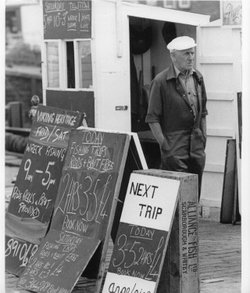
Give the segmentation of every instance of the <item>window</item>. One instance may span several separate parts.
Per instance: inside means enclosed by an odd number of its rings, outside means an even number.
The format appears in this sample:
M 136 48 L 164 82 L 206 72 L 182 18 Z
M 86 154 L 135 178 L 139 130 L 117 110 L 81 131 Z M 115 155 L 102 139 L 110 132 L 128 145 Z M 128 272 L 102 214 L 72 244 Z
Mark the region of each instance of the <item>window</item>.
M 75 67 L 74 48 L 74 44 L 71 40 L 71 42 L 66 42 L 66 46 L 67 64 L 67 87 L 70 88 L 75 88 Z
M 191 1 L 189 0 L 183 0 L 179 1 L 179 5 L 178 3 L 180 9 L 190 9 L 191 7 Z
M 54 41 L 46 41 L 47 72 L 47 88 L 76 89 L 92 89 L 93 85 L 92 72 L 92 63 L 91 44 L 91 40 L 67 40 L 69 41 L 62 40 Z
M 56 42 L 48 42 L 46 47 L 47 65 L 47 87 L 52 88 L 59 88 L 59 78 L 60 80 L 59 71 L 59 54 L 58 43 Z
M 78 42 L 79 62 L 79 67 L 80 65 L 79 72 L 79 87 L 82 88 L 91 88 L 92 86 L 92 67 L 91 52 L 90 41 L 80 41 Z
M 9 7 L 6 11 L 6 31 L 13 34 L 18 34 L 16 33 L 21 32 L 20 14 L 20 8 L 16 7 L 15 7 L 11 9 Z
M 166 8 L 176 8 L 176 4 L 177 4 L 175 0 L 169 1 L 171 0 L 164 0 L 163 4 L 165 5 L 162 5 Z

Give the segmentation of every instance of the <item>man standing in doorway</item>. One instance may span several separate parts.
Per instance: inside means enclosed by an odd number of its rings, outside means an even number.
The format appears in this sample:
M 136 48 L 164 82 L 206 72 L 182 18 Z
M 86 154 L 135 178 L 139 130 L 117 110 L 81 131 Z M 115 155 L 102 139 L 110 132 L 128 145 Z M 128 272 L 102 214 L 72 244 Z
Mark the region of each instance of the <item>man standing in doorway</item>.
M 201 73 L 194 69 L 194 61 L 196 44 L 192 38 L 185 36 L 174 38 L 166 47 L 170 52 L 172 63 L 169 67 L 157 75 L 151 83 L 150 96 L 148 110 L 146 120 L 150 127 L 154 136 L 159 144 L 161 152 L 161 169 L 182 172 L 198 174 L 199 194 L 200 199 L 201 184 L 202 176 L 205 164 L 206 126 L 206 117 L 207 113 L 206 104 L 207 99 L 204 82 Z

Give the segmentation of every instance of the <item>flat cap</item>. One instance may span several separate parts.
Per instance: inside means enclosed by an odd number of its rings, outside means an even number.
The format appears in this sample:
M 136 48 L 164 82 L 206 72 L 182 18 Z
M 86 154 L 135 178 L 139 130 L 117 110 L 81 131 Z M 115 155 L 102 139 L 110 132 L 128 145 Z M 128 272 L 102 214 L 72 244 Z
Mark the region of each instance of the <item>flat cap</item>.
M 167 45 L 167 49 L 171 50 L 169 51 L 176 50 L 184 50 L 189 49 L 195 47 L 196 47 L 196 45 L 195 40 L 190 37 L 186 36 L 182 36 L 174 39 Z

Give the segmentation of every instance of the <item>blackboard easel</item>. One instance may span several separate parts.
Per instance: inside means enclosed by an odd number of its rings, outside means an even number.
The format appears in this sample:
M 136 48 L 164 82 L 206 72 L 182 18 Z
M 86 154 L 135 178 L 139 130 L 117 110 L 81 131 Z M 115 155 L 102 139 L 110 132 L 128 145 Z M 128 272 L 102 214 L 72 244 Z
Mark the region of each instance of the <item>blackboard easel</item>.
M 80 126 L 83 118 L 83 113 L 41 105 L 39 105 L 33 121 L 30 133 L 22 161 L 12 193 L 6 214 L 6 243 L 5 256 L 6 270 L 11 273 L 18 276 L 21 274 L 26 266 L 31 255 L 35 253 L 41 240 L 46 234 L 50 221 L 53 210 L 60 178 L 63 165 L 67 150 L 69 134 L 72 129 Z
M 47 292 L 48 288 L 56 288 L 70 293 L 80 276 L 93 280 L 95 292 L 99 292 L 102 284 L 106 266 L 105 261 L 110 240 L 115 237 L 118 222 L 125 195 L 124 187 L 132 170 L 146 168 L 145 161 L 135 134 L 123 133 L 115 133 L 88 128 L 82 128 L 71 132 L 68 149 L 59 187 L 50 229 L 31 262 L 20 277 L 19 284 L 23 288 L 40 292 Z M 41 262 L 46 263 L 45 268 L 41 266 L 37 274 L 33 274 L 35 268 Z M 67 249 L 64 247 L 68 241 Z M 47 285 L 43 287 L 45 281 Z

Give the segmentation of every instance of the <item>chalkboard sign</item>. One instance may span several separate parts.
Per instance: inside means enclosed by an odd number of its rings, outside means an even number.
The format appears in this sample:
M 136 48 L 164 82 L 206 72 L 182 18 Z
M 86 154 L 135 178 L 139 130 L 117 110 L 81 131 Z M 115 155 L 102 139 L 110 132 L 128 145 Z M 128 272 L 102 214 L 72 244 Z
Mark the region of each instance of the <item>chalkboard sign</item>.
M 100 131 L 96 129 L 86 128 L 71 131 L 67 153 L 62 173 L 50 229 L 44 240 L 44 243 L 50 242 L 52 246 L 60 242 L 61 235 L 67 235 L 64 237 L 75 237 L 80 244 L 77 252 L 79 263 L 76 269 L 74 262 L 69 262 L 64 259 L 65 254 L 62 259 L 63 263 L 60 268 L 60 274 L 46 277 L 49 285 L 58 288 L 59 284 L 65 284 L 61 292 L 69 292 L 79 276 L 85 269 L 99 245 L 106 239 L 108 240 L 119 194 L 120 187 L 131 138 L 128 134 L 115 133 Z M 38 275 L 32 275 L 33 270 L 32 267 L 38 263 L 43 262 L 42 247 L 34 256 L 35 263 L 31 262 L 20 279 L 19 285 L 29 290 L 34 290 L 37 292 L 46 292 L 41 287 L 42 278 Z M 100 264 L 100 257 L 95 263 L 95 268 L 93 268 L 97 275 Z M 61 280 L 63 276 L 67 276 L 65 283 Z
M 31 131 L 13 190 L 6 215 L 6 235 L 16 235 L 21 239 L 29 240 L 33 242 L 44 237 L 51 219 L 61 175 L 62 169 L 66 155 L 70 130 L 81 125 L 83 114 L 77 112 L 39 105 L 33 121 Z M 36 227 L 36 234 L 31 227 Z M 6 269 L 11 270 L 7 264 Z M 36 235 L 36 240 L 32 235 Z
M 81 123 L 82 119 L 82 114 L 76 112 L 63 110 L 62 109 L 43 106 L 39 106 L 33 122 L 30 135 L 21 164 L 8 208 L 8 212 L 22 218 L 31 218 L 44 223 L 49 223 L 54 206 L 62 169 L 67 149 L 69 136 L 71 129 L 78 127 Z
M 62 293 L 71 292 L 75 284 L 75 282 L 79 277 L 82 271 L 97 248 L 100 241 L 96 240 L 88 241 L 84 238 L 73 234 L 55 230 L 50 230 L 50 232 L 41 243 L 37 252 L 31 260 L 28 266 L 22 275 L 18 285 L 36 292 L 60 292 Z
M 115 194 L 115 190 L 122 159 L 124 155 L 124 147 L 128 136 L 124 134 L 115 134 L 108 132 L 103 132 L 92 129 L 85 129 L 81 130 L 72 130 L 67 155 L 63 169 L 62 177 L 59 188 L 55 211 L 52 221 L 51 227 L 55 229 L 75 233 L 79 235 L 103 240 L 105 236 L 110 214 L 112 204 Z
M 5 258 L 5 265 L 8 271 L 9 271 L 13 274 L 19 276 L 27 265 L 30 258 L 35 254 L 38 249 L 38 243 L 34 243 L 15 237 L 6 236 Z
M 123 209 L 113 252 L 102 292 L 133 292 L 141 292 L 154 293 L 160 278 L 162 264 L 165 257 L 166 249 L 177 203 L 179 185 L 178 181 L 165 178 L 156 177 L 148 175 L 132 173 L 130 177 Z
M 91 38 L 91 0 L 80 0 L 82 1 L 74 0 L 43 0 L 43 11 L 44 33 L 44 39 L 60 39 Z

